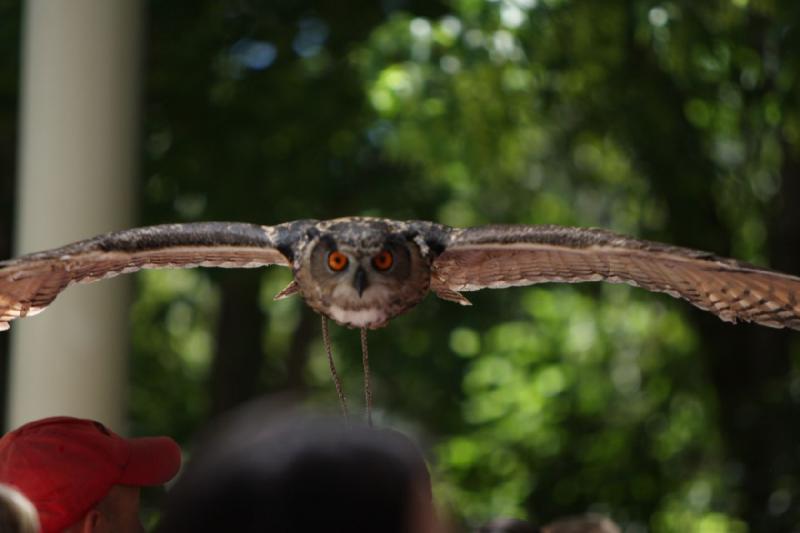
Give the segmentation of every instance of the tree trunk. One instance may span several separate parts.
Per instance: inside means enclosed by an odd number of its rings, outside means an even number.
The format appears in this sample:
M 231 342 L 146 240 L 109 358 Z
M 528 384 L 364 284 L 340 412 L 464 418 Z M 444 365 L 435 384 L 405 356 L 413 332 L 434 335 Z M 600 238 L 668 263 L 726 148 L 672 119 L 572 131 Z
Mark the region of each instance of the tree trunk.
M 219 314 L 216 348 L 210 378 L 211 404 L 211 414 L 218 414 L 243 403 L 257 394 L 259 379 L 263 363 L 263 338 L 265 319 L 259 305 L 259 289 L 262 271 L 257 270 L 238 270 L 234 272 L 222 272 L 218 278 L 222 294 Z
M 305 378 L 305 372 L 309 357 L 309 350 L 311 342 L 317 334 L 320 321 L 319 315 L 303 304 L 301 311 L 300 319 L 293 336 L 288 355 L 287 366 L 287 376 L 286 391 L 301 396 L 306 392 L 307 385 Z

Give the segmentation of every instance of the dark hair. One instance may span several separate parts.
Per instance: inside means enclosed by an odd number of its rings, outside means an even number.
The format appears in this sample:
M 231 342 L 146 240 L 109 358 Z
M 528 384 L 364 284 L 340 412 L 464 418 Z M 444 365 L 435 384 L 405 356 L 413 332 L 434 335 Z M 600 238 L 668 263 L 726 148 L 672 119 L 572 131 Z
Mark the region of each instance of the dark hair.
M 421 496 L 430 501 L 430 482 L 425 462 L 416 446 L 407 438 L 395 431 L 373 429 L 359 424 L 345 425 L 343 420 L 316 416 L 298 415 L 269 420 L 251 413 L 222 425 L 213 439 L 194 458 L 169 494 L 159 533 L 201 533 L 205 531 L 270 532 L 290 533 L 379 531 L 389 533 L 410 533 L 414 505 Z

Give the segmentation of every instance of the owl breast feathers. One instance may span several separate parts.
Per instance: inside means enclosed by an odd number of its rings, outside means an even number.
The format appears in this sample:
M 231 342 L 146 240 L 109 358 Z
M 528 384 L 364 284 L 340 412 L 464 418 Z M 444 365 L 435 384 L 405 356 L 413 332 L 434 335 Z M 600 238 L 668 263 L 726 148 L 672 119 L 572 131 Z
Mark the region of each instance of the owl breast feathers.
M 441 298 L 464 305 L 470 304 L 461 292 L 541 283 L 598 281 L 625 283 L 685 300 L 730 322 L 752 322 L 771 327 L 800 329 L 800 278 L 694 250 L 625 237 L 605 230 L 552 226 L 496 225 L 460 229 L 425 221 L 399 221 L 377 218 L 355 217 L 323 221 L 301 220 L 272 226 L 215 222 L 161 225 L 114 232 L 54 249 L 0 262 L 0 329 L 7 329 L 11 320 L 40 313 L 70 284 L 90 282 L 143 269 L 208 267 L 247 268 L 276 264 L 292 268 L 294 279 L 276 298 L 299 292 L 311 308 L 345 326 L 376 328 L 416 306 L 430 290 Z

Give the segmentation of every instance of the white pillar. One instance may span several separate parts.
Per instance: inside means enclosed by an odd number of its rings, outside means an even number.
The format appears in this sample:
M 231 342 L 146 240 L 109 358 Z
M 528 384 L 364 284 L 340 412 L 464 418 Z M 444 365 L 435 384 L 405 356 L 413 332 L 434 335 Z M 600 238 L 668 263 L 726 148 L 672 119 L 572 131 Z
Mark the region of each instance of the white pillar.
M 132 224 L 139 141 L 139 111 L 143 4 L 141 0 L 27 0 L 24 25 L 20 166 L 16 244 L 17 255 L 53 247 L 108 231 L 126 228 Z M 9 417 L 10 428 L 40 417 L 63 414 L 97 419 L 118 430 L 124 430 L 127 394 L 129 278 L 121 278 L 68 289 L 43 314 L 12 323 Z

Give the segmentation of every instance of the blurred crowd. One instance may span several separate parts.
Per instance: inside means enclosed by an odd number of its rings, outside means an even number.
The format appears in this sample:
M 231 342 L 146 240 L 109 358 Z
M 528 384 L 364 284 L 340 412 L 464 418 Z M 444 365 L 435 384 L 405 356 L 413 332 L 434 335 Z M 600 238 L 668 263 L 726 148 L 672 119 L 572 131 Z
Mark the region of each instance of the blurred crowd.
M 0 438 L 0 533 L 140 533 L 144 531 L 139 515 L 140 488 L 172 482 L 155 531 L 159 533 L 196 533 L 225 531 L 298 533 L 317 532 L 451 533 L 465 530 L 436 509 L 426 459 L 416 443 L 400 432 L 292 409 L 277 408 L 274 402 L 256 401 L 226 416 L 207 429 L 183 469 L 180 448 L 170 437 L 123 438 L 96 421 L 68 417 L 56 417 L 30 422 Z M 560 519 L 540 527 L 522 520 L 502 517 L 468 530 L 477 533 L 619 533 L 619 528 L 606 517 L 590 514 Z

